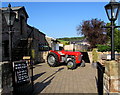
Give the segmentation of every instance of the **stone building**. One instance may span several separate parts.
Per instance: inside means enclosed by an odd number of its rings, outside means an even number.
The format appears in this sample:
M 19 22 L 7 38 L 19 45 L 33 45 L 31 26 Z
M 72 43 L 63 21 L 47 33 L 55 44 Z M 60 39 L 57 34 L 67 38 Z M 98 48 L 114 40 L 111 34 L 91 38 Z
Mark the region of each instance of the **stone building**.
M 16 18 L 14 24 L 12 28 L 13 29 L 12 32 L 13 30 L 12 37 L 12 52 L 13 60 L 18 60 L 22 59 L 23 56 L 30 56 L 31 54 L 31 50 L 33 55 L 34 52 L 34 57 L 35 61 L 39 61 L 41 60 L 37 57 L 39 56 L 38 51 L 42 51 L 42 49 L 39 47 L 43 47 L 48 45 L 46 40 L 45 38 L 45 34 L 39 31 L 38 29 L 27 24 L 27 20 L 29 17 L 24 7 L 14 7 L 10 8 L 16 13 Z M 9 51 L 8 53 L 9 47 L 9 42 L 8 27 L 3 13 L 6 9 L 7 11 L 7 7 L 3 7 L 5 8 L 0 8 L 2 11 L 2 59 L 3 61 L 7 61 L 9 58 Z M 49 49 L 44 48 L 43 50 L 47 50 Z
M 28 47 L 30 51 L 29 50 L 29 55 L 31 52 L 31 55 L 35 61 L 36 62 L 44 62 L 45 60 L 43 56 L 43 53 L 49 50 L 49 45 L 46 39 L 45 34 L 41 32 L 37 29 L 33 27 L 29 26 L 28 25 L 30 34 L 28 41 Z
M 28 16 L 26 12 L 24 7 L 12 7 L 12 9 L 16 14 L 16 18 L 13 26 L 13 30 L 11 31 L 13 31 L 12 36 L 12 48 L 15 49 L 14 48 L 19 46 L 19 43 L 23 43 L 23 38 L 24 40 L 26 39 L 28 34 L 27 33 L 27 22 Z M 5 7 L 5 8 L 1 8 L 2 12 L 2 48 L 3 54 L 2 52 L 3 61 L 8 60 L 9 56 L 9 51 L 8 53 L 9 47 L 9 38 L 8 31 L 9 33 L 8 28 L 3 12 L 8 9 Z M 14 49 L 13 51 L 16 51 Z M 13 52 L 14 53 L 16 52 Z
M 44 61 L 43 52 L 49 50 L 49 46 L 47 40 L 46 42 L 45 34 L 39 31 L 38 29 L 27 24 L 27 21 L 29 17 L 24 7 L 11 7 L 11 8 L 16 14 L 16 18 L 14 24 L 12 28 L 12 60 L 14 61 L 18 61 L 23 59 L 23 56 L 31 56 L 32 60 L 33 58 L 35 62 L 42 62 Z M 6 9 L 7 11 L 7 7 L 3 7 L 5 8 L 0 8 L 0 36 L 1 40 L 0 45 L 0 56 L 1 54 L 0 61 L 0 94 L 7 94 L 12 95 L 13 88 L 12 81 L 12 67 L 9 63 L 9 40 L 8 27 L 3 13 L 4 13 Z M 28 88 L 30 88 L 29 86 Z
M 64 46 L 65 50 L 70 50 L 71 52 L 74 48 L 76 51 L 87 51 L 90 46 L 90 45 L 86 38 L 85 39 L 76 41 L 72 41 L 71 40 L 70 45 L 66 45 Z
M 57 39 L 50 37 L 46 36 L 46 41 L 47 41 L 50 48 L 50 49 L 54 50 L 58 49 L 56 48 L 59 47 L 59 43 L 58 45 L 59 41 Z

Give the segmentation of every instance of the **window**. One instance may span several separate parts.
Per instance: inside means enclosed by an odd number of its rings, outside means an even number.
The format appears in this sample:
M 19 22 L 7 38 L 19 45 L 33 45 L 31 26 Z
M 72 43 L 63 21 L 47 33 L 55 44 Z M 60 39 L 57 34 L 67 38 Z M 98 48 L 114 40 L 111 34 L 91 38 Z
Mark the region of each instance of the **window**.
M 48 45 L 40 44 L 39 45 L 39 51 L 49 51 L 50 49 Z

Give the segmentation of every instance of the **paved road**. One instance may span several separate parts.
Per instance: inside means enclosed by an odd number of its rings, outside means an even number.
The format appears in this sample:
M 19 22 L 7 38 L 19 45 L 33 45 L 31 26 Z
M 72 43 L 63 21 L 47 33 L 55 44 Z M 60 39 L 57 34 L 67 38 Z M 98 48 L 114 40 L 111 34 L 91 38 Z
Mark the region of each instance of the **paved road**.
M 97 73 L 96 69 L 91 66 L 91 64 L 87 63 L 86 62 L 86 67 L 79 67 L 74 70 L 68 70 L 66 66 L 64 65 L 57 67 L 50 67 L 46 64 L 48 63 L 43 63 L 35 65 L 34 72 L 34 94 L 37 95 L 40 93 L 97 93 L 97 90 L 95 77 L 97 74 L 95 73 Z

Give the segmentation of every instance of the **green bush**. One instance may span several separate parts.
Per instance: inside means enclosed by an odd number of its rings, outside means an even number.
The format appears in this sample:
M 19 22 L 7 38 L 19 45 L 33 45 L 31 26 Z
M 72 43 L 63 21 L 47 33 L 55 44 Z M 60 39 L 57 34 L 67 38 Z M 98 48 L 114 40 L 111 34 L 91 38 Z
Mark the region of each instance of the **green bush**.
M 97 49 L 95 48 L 93 48 L 92 53 L 93 63 L 97 62 L 98 60 L 98 56 Z
M 111 47 L 106 45 L 99 45 L 101 44 L 97 45 L 98 51 L 103 52 L 110 51 L 111 49 Z
M 120 52 L 120 47 L 115 47 L 115 52 L 116 50 L 119 54 Z

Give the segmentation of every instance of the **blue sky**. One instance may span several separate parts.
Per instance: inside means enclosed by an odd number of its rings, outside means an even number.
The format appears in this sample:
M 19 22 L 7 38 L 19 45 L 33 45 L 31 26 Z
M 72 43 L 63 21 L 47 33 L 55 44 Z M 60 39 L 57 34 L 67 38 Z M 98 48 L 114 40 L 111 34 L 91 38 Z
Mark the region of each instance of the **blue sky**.
M 28 24 L 35 27 L 48 36 L 56 38 L 67 37 L 77 37 L 82 35 L 77 35 L 76 27 L 84 20 L 89 20 L 93 18 L 97 18 L 106 21 L 104 22 L 109 22 L 105 12 L 104 6 L 109 2 L 15 2 L 17 3 L 10 2 L 12 6 L 24 6 L 29 16 L 28 20 Z M 9 2 L 5 2 L 7 3 L 2 3 L 2 7 L 7 7 L 7 6 Z

